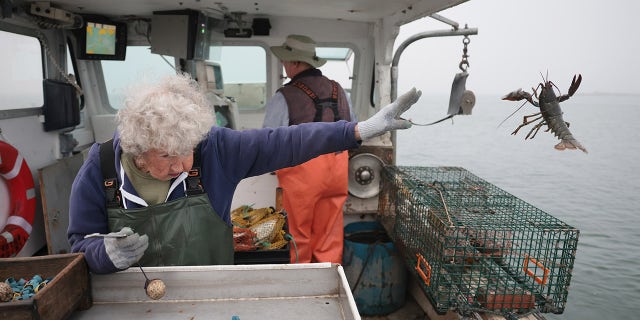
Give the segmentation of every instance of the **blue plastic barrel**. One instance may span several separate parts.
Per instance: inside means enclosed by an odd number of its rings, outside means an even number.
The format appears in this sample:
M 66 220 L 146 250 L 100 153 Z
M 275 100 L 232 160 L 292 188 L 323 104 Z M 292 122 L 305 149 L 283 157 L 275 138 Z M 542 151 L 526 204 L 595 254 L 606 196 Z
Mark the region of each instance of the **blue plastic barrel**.
M 343 267 L 357 306 L 360 315 L 386 315 L 404 306 L 406 293 L 407 272 L 402 258 L 380 223 L 372 221 L 349 223 L 344 229 L 345 237 L 343 255 Z

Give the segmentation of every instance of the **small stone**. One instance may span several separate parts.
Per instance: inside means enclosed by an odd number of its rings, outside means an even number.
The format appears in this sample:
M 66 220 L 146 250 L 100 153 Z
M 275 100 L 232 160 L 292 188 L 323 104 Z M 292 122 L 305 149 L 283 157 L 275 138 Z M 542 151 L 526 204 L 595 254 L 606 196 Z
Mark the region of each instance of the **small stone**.
M 166 291 L 166 287 L 163 281 L 159 279 L 154 279 L 150 281 L 149 282 L 146 287 L 146 292 L 147 296 L 154 300 L 157 300 L 161 298 L 165 295 Z
M 7 302 L 12 300 L 13 295 L 13 291 L 12 287 L 8 284 L 4 282 L 0 282 L 0 302 Z

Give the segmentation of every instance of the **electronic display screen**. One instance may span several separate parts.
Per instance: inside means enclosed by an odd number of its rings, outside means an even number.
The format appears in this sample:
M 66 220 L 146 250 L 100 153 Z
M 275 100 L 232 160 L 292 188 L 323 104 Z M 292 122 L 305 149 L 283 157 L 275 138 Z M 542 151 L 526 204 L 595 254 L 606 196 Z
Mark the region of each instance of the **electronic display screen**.
M 126 23 L 114 21 L 105 17 L 93 15 L 83 15 L 84 23 L 84 27 L 73 31 L 78 42 L 76 51 L 78 59 L 85 60 L 124 60 L 126 55 L 127 39 L 127 27 Z
M 87 22 L 86 29 L 86 54 L 112 55 L 116 55 L 117 30 L 117 26 L 115 25 L 103 23 Z

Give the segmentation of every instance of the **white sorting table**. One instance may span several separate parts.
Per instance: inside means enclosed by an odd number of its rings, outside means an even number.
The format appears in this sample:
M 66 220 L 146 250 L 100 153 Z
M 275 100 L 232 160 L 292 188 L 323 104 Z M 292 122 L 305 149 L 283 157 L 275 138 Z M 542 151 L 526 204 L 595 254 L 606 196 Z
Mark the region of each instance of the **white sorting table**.
M 163 280 L 167 288 L 166 296 L 159 300 L 152 300 L 146 296 L 144 288 L 145 278 L 139 268 L 133 267 L 128 270 L 108 275 L 91 275 L 93 306 L 87 310 L 74 312 L 69 319 L 182 319 L 186 320 L 207 319 L 231 320 L 235 315 L 241 320 L 265 319 L 292 320 L 308 319 L 329 320 L 343 319 L 356 320 L 360 317 L 342 267 L 336 264 L 324 263 L 309 264 L 235 265 L 223 266 L 171 267 L 143 267 L 150 279 L 157 278 Z

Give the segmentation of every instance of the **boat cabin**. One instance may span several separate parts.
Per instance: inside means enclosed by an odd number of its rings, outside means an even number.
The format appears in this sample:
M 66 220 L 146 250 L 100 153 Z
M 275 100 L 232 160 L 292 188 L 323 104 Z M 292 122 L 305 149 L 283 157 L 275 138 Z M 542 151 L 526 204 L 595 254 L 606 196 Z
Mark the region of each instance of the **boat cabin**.
M 0 83 L 0 258 L 23 258 L 61 255 L 70 251 L 67 235 L 70 186 L 91 145 L 112 139 L 115 128 L 115 114 L 124 104 L 125 95 L 137 83 L 180 72 L 189 73 L 201 85 L 214 109 L 218 125 L 240 131 L 262 127 L 266 102 L 288 80 L 281 63 L 268 48 L 282 44 L 289 34 L 308 35 L 318 43 L 317 55 L 329 61 L 320 68 L 326 76 L 339 82 L 349 96 L 356 119 L 365 120 L 398 97 L 398 62 L 405 48 L 420 39 L 446 36 L 463 37 L 477 34 L 478 29 L 464 26 L 438 14 L 468 0 L 257 0 L 176 0 L 133 1 L 57 0 L 49 1 L 0 0 L 0 62 L 4 66 Z M 479 219 L 466 220 L 446 208 L 471 208 L 471 201 L 484 201 L 471 211 L 488 209 L 498 216 L 508 207 L 544 215 L 461 168 L 422 168 L 414 172 L 395 168 L 395 133 L 390 133 L 365 141 L 360 148 L 349 152 L 349 197 L 344 208 L 345 224 L 361 221 L 381 221 L 407 259 L 406 268 L 438 313 L 487 311 L 524 314 L 538 308 L 546 312 L 561 313 L 564 308 L 578 233 L 556 221 L 563 237 L 549 238 L 549 229 L 528 231 L 532 226 L 473 225 Z M 329 270 L 341 289 L 338 293 L 343 319 L 359 319 L 341 266 L 321 265 L 320 275 L 305 276 L 304 272 L 314 266 L 279 267 L 277 280 L 294 288 L 301 281 L 329 279 L 323 274 Z M 273 173 L 244 179 L 235 192 L 232 209 L 247 205 L 257 208 L 278 206 L 277 178 Z M 93 286 L 106 289 L 93 296 L 95 300 L 144 299 L 144 294 L 124 294 L 140 276 L 137 270 L 127 270 L 111 276 L 93 278 Z M 191 287 L 202 281 L 224 281 L 211 275 L 231 271 L 229 278 L 250 268 L 213 266 L 209 269 L 148 269 L 150 275 L 184 277 Z M 420 19 L 434 19 L 442 22 L 442 29 L 422 31 L 399 43 L 399 27 Z M 451 181 L 471 183 L 465 190 L 486 193 L 476 197 L 465 193 L 459 207 L 440 187 Z M 459 99 L 453 107 L 472 107 L 475 100 L 470 92 L 451 90 Z M 463 88 L 464 72 L 454 80 L 453 89 Z M 567 251 L 550 250 L 559 243 L 567 243 Z M 406 222 L 401 228 L 384 218 L 399 219 Z M 126 316 L 133 306 L 117 309 L 118 315 Z M 261 294 L 261 288 L 248 284 L 254 294 Z M 253 270 L 259 273 L 269 268 L 263 265 Z M 179 301 L 191 298 L 168 296 Z M 398 243 L 396 236 L 408 236 Z M 431 185 L 435 176 L 441 183 Z M 197 274 L 205 279 L 188 278 Z M 273 262 L 267 258 L 257 264 Z M 507 200 L 517 204 L 503 205 Z

